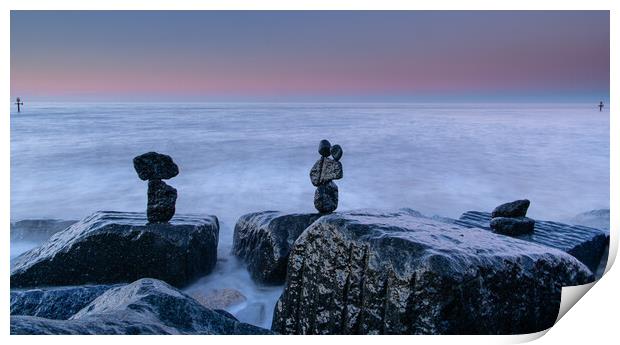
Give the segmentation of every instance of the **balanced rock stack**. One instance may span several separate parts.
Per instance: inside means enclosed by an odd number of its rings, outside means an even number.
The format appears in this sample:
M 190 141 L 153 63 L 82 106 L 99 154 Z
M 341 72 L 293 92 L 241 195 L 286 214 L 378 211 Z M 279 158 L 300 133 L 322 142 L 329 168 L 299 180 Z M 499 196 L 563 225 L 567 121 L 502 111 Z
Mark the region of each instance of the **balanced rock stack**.
M 173 161 L 171 157 L 167 155 L 154 152 L 149 152 L 133 158 L 133 163 L 138 176 L 142 180 L 148 180 L 147 220 L 151 223 L 166 223 L 172 218 L 175 212 L 175 206 L 177 197 L 177 193 L 176 189 L 166 184 L 162 179 L 169 179 L 177 176 L 179 172 L 178 167 Z
M 526 214 L 530 204 L 529 200 L 526 199 L 522 200 L 518 200 L 500 205 L 494 209 L 491 215 L 492 218 L 490 224 L 492 230 L 497 233 L 514 236 L 526 234 L 533 232 L 535 223 L 533 219 L 526 217 Z
M 321 140 L 318 151 L 322 157 L 312 166 L 310 173 L 310 178 L 313 185 L 317 187 L 314 198 L 314 204 L 316 209 L 321 213 L 329 213 L 335 211 L 338 205 L 338 186 L 332 181 L 343 177 L 343 171 L 341 162 L 339 162 L 343 154 L 342 148 L 338 145 L 332 146 L 328 140 Z M 330 154 L 333 158 L 329 158 Z

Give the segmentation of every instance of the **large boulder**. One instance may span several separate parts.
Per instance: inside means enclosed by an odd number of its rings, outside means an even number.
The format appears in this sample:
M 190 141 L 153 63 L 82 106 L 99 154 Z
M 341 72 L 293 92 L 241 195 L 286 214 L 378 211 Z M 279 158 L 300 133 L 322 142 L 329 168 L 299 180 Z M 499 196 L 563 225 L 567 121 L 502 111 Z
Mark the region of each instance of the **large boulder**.
M 141 279 L 131 284 L 109 289 L 67 320 L 55 320 L 30 316 L 11 316 L 11 334 L 270 334 L 270 331 L 237 321 L 221 313 L 206 308 L 189 296 L 162 281 L 151 279 Z
M 285 289 L 276 305 L 272 329 L 283 334 L 512 334 L 536 332 L 552 326 L 557 318 L 563 286 L 584 284 L 593 281 L 592 273 L 580 262 L 562 251 L 477 229 L 469 229 L 446 222 L 437 221 L 406 210 L 393 211 L 361 210 L 324 216 L 308 227 L 296 241 L 291 251 Z
M 517 235 L 513 235 L 513 237 L 523 240 L 559 249 L 572 255 L 585 264 L 591 270 L 595 272 L 605 252 L 605 249 L 609 242 L 609 230 L 598 229 L 584 226 L 564 224 L 559 222 L 536 220 L 534 226 L 533 232 L 527 234 Z M 487 212 L 469 211 L 462 215 L 458 220 L 454 220 L 454 223 L 463 226 L 490 230 L 491 214 Z
M 233 254 L 241 258 L 248 265 L 248 269 L 252 278 L 259 283 L 274 284 L 280 284 L 284 283 L 288 258 L 291 246 L 300 234 L 311 224 L 321 216 L 320 214 L 287 214 L 276 211 L 257 212 L 241 216 L 234 227 Z
M 219 231 L 219 224 L 216 216 L 176 216 L 172 223 L 160 224 L 146 224 L 147 220 L 143 213 L 106 212 L 97 212 L 66 229 L 57 233 L 39 247 L 33 249 L 12 260 L 11 279 L 11 288 L 44 286 L 92 284 L 128 283 L 140 278 L 149 277 L 160 279 L 176 286 L 182 286 L 212 271 L 216 262 Z
M 10 237 L 11 241 L 28 241 L 41 242 L 46 240 L 54 234 L 68 227 L 77 222 L 76 220 L 41 219 L 25 219 L 27 220 L 22 220 L 11 223 L 10 228 Z
M 118 285 L 84 285 L 80 286 L 53 287 L 41 289 L 10 290 L 10 315 L 26 315 L 52 319 L 59 319 L 63 320 L 69 318 L 107 290 Z

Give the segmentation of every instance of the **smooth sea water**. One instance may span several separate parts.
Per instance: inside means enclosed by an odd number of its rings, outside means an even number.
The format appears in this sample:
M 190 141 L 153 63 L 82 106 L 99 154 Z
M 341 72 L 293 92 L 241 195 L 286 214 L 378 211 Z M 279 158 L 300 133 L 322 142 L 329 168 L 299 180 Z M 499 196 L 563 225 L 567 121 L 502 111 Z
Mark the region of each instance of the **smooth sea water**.
M 218 267 L 215 272 L 187 290 L 233 288 L 247 296 L 247 301 L 229 310 L 245 321 L 268 327 L 281 287 L 260 287 L 252 283 L 242 264 L 230 256 L 233 228 L 238 217 L 246 213 L 265 210 L 280 210 L 290 212 L 314 212 L 313 202 L 314 188 L 309 181 L 309 170 L 318 158 L 317 147 L 321 138 L 343 146 L 344 179 L 336 181 L 339 187 L 339 210 L 362 208 L 413 208 L 425 214 L 455 217 L 468 210 L 490 210 L 500 203 L 526 197 L 532 201 L 528 214 L 534 218 L 562 221 L 586 210 L 609 208 L 609 110 L 599 112 L 595 104 L 262 104 L 153 103 L 143 104 L 79 103 L 27 103 L 21 113 L 11 112 L 11 219 L 46 218 L 80 219 L 97 210 L 145 211 L 147 183 L 138 179 L 132 164 L 133 157 L 150 150 L 171 155 L 180 168 L 180 175 L 166 182 L 178 190 L 177 213 L 215 214 L 221 221 Z M 14 256 L 32 244 L 13 243 L 11 252 Z

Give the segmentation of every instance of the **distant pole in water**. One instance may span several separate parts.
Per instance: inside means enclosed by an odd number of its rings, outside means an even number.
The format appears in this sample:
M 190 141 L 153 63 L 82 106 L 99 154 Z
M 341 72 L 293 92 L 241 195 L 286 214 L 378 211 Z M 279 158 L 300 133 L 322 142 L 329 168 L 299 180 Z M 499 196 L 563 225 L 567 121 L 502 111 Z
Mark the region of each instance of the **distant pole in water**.
M 601 112 L 604 106 L 603 102 L 601 100 L 598 106 L 599 107 L 599 111 Z
M 20 106 L 24 104 L 23 103 L 20 98 L 21 97 L 17 97 L 16 102 L 16 103 L 18 110 L 18 114 L 20 111 Z

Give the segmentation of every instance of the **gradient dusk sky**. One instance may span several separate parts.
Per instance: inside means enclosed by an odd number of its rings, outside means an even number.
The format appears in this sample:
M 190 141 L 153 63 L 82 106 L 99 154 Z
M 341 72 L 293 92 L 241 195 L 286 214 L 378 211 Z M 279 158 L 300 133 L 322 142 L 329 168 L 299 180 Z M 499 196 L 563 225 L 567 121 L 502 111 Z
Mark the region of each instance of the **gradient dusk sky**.
M 33 100 L 126 100 L 283 101 L 377 101 L 533 99 L 538 100 L 608 100 L 610 71 L 609 42 L 609 11 L 384 11 L 366 12 L 344 11 L 55 11 L 11 11 L 11 95 Z

